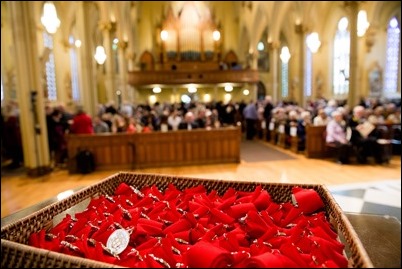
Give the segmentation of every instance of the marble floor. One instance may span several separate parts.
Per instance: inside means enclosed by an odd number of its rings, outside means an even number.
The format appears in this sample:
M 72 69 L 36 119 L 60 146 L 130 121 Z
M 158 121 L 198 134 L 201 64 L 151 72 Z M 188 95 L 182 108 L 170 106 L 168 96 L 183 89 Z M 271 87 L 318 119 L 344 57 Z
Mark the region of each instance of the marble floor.
M 345 212 L 376 214 L 387 215 L 396 217 L 401 221 L 401 179 L 396 179 L 394 180 L 384 180 L 376 182 L 367 182 L 347 184 L 332 186 L 327 186 L 336 201 Z

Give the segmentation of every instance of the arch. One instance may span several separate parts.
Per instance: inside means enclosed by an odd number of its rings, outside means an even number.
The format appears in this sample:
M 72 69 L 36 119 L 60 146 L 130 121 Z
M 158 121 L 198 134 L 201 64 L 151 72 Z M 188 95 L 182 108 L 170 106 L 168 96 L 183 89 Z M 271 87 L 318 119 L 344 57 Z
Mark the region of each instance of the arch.
M 245 61 L 249 51 L 249 44 L 250 42 L 249 33 L 247 30 L 246 26 L 243 26 L 239 38 L 240 38 L 239 43 L 240 45 L 238 51 L 243 58 L 244 56 L 243 60 Z
M 266 90 L 265 84 L 262 81 L 258 81 L 257 86 L 257 100 L 264 100 L 266 95 L 267 95 Z
M 399 26 L 400 24 L 401 26 L 401 2 L 399 1 L 389 1 L 387 2 L 375 1 L 372 6 L 372 17 L 368 18 L 371 23 L 374 27 L 378 27 L 382 28 L 383 26 L 388 25 L 389 20 L 394 16 L 398 19 Z M 368 15 L 370 14 L 369 12 Z
M 140 60 L 140 68 L 142 71 L 147 70 L 154 70 L 155 61 L 153 56 L 151 52 L 147 51 L 146 51 L 141 55 Z
M 272 41 L 279 40 L 280 38 L 281 27 L 283 24 L 284 19 L 293 2 L 289 1 L 277 1 L 272 9 L 272 13 L 270 25 L 272 25 L 272 30 L 270 33 L 270 37 Z M 293 26 L 293 24 L 295 22 L 291 22 Z
M 249 45 L 253 46 L 254 51 L 255 50 L 259 40 L 259 38 L 263 33 L 266 27 L 265 27 L 267 24 L 267 19 L 265 13 L 264 13 L 261 5 L 257 5 L 257 9 L 255 19 L 253 26 L 254 36 L 254 40 L 251 40 L 251 44 Z

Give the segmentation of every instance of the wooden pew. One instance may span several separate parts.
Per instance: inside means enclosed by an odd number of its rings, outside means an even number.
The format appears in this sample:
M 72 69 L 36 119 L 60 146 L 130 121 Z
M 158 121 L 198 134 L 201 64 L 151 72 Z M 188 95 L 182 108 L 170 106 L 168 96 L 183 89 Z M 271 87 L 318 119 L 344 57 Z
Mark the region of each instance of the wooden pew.
M 223 163 L 240 163 L 240 155 L 241 127 L 227 127 L 223 128 L 208 130 L 204 129 L 195 129 L 191 131 L 184 130 L 164 132 L 140 133 L 131 134 L 121 133 L 112 134 L 112 133 L 89 135 L 75 135 L 71 134 L 67 136 L 68 156 L 69 156 L 68 169 L 70 173 L 77 173 L 76 166 L 75 157 L 80 149 L 87 149 L 94 153 L 96 166 L 96 170 L 119 170 L 141 168 L 208 164 Z
M 305 154 L 307 158 L 328 158 L 333 154 L 333 150 L 329 149 L 326 145 L 325 136 L 326 126 L 308 126 L 306 129 L 306 145 Z M 397 124 L 378 124 L 375 128 L 383 130 L 381 135 L 383 139 L 391 139 L 394 135 L 393 133 L 396 127 L 401 126 Z
M 326 130 L 326 126 L 316 126 L 310 125 L 306 127 L 306 143 L 305 154 L 307 158 L 324 158 L 328 157 L 328 151 L 326 145 L 325 137 L 324 134 Z

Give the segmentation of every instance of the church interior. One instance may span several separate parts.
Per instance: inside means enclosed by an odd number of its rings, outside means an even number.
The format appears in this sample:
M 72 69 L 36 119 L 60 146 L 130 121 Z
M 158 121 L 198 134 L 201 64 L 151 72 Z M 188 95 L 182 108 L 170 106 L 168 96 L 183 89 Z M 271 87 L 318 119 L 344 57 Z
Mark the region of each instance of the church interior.
M 400 232 L 401 208 L 401 41 L 401 1 L 1 1 L 1 95 L 2 137 L 1 214 L 3 226 L 121 171 L 158 175 L 168 175 L 217 180 L 293 184 L 321 184 L 327 186 L 334 198 L 346 213 L 385 215 L 398 219 Z

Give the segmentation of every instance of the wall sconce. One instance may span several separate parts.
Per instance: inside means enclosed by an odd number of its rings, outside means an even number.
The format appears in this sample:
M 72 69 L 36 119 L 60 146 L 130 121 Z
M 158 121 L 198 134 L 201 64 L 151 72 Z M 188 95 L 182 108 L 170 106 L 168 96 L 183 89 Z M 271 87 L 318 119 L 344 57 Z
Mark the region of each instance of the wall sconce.
M 288 63 L 289 60 L 291 56 L 289 50 L 287 46 L 283 46 L 285 47 L 282 47 L 280 57 L 281 61 L 285 64 Z
M 370 24 L 367 20 L 367 14 L 365 10 L 360 10 L 358 14 L 357 31 L 357 35 L 360 37 L 364 36 L 364 35 Z
M 128 41 L 124 40 L 119 40 L 117 44 L 119 48 L 123 49 L 123 50 L 127 48 L 128 46 Z
M 52 34 L 56 33 L 57 30 L 60 25 L 60 21 L 58 17 L 57 16 L 57 12 L 55 7 L 53 3 L 51 2 L 46 2 L 44 5 L 43 10 L 43 14 L 41 18 L 41 21 L 45 28 L 48 33 Z
M 312 53 L 316 53 L 318 50 L 321 44 L 319 37 L 317 32 L 312 32 L 314 33 L 309 34 L 306 39 L 306 43 L 308 48 L 309 48 Z
M 96 52 L 94 56 L 95 59 L 98 64 L 101 65 L 105 62 L 107 57 L 105 51 L 104 47 L 102 46 L 97 46 L 96 48 Z

